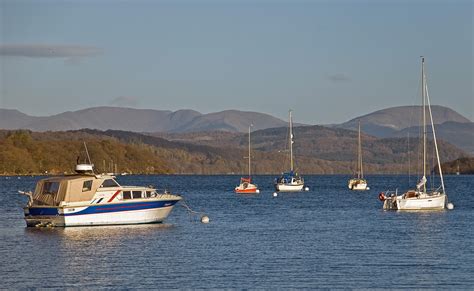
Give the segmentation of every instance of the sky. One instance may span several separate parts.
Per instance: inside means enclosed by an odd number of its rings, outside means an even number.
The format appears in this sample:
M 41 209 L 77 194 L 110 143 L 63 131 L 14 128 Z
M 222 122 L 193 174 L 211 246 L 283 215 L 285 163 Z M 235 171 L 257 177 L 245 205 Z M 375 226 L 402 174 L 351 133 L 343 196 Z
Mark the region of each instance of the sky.
M 408 0 L 378 1 L 355 0 L 315 1 L 112 1 L 44 1 L 0 0 L 0 108 L 16 109 L 34 116 L 49 115 L 96 106 L 117 106 L 165 110 L 191 109 L 206 113 L 232 109 L 262 112 L 286 119 L 288 109 L 292 109 L 295 122 L 314 124 L 339 123 L 386 107 L 420 104 L 420 55 L 425 56 L 431 103 L 448 106 L 474 121 L 473 58 L 473 1 Z

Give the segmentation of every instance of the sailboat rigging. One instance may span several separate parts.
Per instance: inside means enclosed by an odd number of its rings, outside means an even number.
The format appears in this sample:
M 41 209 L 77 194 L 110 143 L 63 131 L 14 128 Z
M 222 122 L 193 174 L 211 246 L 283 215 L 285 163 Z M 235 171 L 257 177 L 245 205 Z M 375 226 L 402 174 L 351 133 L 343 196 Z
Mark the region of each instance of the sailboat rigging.
M 361 126 L 360 121 L 359 119 L 358 126 L 358 150 L 357 171 L 357 178 L 353 178 L 349 180 L 348 184 L 348 188 L 351 190 L 368 190 L 370 189 L 367 184 L 367 182 L 364 178 L 362 161 L 362 157 L 361 136 Z
M 248 159 L 248 177 L 241 177 L 240 184 L 240 185 L 235 188 L 235 192 L 238 193 L 256 194 L 260 192 L 257 185 L 253 184 L 252 185 L 251 172 L 251 137 L 250 139 L 251 133 L 251 126 L 253 125 L 250 125 L 248 131 L 248 157 L 244 157 Z
M 275 183 L 274 185 L 276 191 L 285 192 L 298 192 L 303 190 L 307 191 L 310 190 L 306 187 L 304 187 L 304 179 L 296 172 L 294 168 L 293 145 L 294 141 L 293 140 L 293 133 L 292 112 L 293 111 L 289 110 L 289 149 L 290 167 L 290 171 L 283 173 L 279 178 L 275 179 Z

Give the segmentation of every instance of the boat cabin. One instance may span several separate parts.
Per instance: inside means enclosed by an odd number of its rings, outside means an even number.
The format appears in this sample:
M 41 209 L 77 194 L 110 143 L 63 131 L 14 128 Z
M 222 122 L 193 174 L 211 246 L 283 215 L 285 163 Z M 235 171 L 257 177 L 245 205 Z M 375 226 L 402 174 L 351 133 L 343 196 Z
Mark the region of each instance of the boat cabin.
M 105 190 L 119 189 L 121 186 L 110 176 L 100 176 L 84 174 L 77 174 L 79 175 L 74 175 L 58 177 L 53 177 L 40 180 L 37 184 L 33 196 L 33 205 L 39 205 L 58 206 L 62 203 L 66 203 L 88 201 L 92 200 L 96 193 Z

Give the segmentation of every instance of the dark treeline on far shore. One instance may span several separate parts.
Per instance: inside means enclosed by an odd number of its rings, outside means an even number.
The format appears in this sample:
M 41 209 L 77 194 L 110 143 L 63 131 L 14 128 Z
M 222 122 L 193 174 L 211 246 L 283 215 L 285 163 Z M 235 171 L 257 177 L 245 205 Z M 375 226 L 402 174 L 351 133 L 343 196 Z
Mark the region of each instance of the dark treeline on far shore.
M 58 132 L 33 132 L 25 130 L 0 130 L 0 175 L 34 175 L 72 173 L 78 157 L 82 163 L 86 158 L 83 143 L 86 142 L 92 161 L 95 165 L 96 172 L 106 172 L 144 174 L 238 174 L 246 172 L 247 167 L 245 142 L 220 144 L 216 141 L 215 146 L 173 141 L 154 136 L 122 131 L 85 130 Z M 356 133 L 349 131 L 333 131 L 320 127 L 295 128 L 299 138 L 296 144 L 296 153 L 297 169 L 303 174 L 350 174 L 354 172 L 356 153 Z M 417 170 L 417 142 L 413 141 L 409 150 L 404 139 L 379 139 L 369 136 L 365 137 L 364 159 L 364 169 L 366 174 L 392 174 L 407 173 L 409 163 L 413 174 Z M 256 144 L 252 156 L 254 162 L 252 171 L 256 174 L 277 174 L 288 169 L 287 153 L 274 145 L 278 142 L 284 149 L 285 129 L 281 128 L 281 134 L 275 129 L 255 133 Z M 461 157 L 466 154 L 449 144 L 441 142 L 441 155 L 446 162 Z M 455 173 L 459 163 L 462 173 L 473 173 L 474 164 L 473 158 L 446 165 L 447 172 Z M 247 135 L 243 134 L 239 139 L 245 140 Z M 271 133 L 271 139 L 265 138 Z

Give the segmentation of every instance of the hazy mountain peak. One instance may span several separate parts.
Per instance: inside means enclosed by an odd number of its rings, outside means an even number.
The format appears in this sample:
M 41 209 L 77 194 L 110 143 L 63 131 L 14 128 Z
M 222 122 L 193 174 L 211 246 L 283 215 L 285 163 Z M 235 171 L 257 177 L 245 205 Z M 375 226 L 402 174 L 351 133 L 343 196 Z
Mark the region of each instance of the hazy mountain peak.
M 357 129 L 359 119 L 361 123 L 362 130 L 376 136 L 389 136 L 395 132 L 409 127 L 418 126 L 420 122 L 420 115 L 422 110 L 422 106 L 399 106 L 380 110 L 358 117 L 352 119 L 344 123 L 336 126 L 348 129 Z M 444 106 L 435 105 L 431 106 L 433 116 L 434 124 L 441 124 L 449 121 L 461 123 L 468 123 L 470 120 L 453 110 Z

